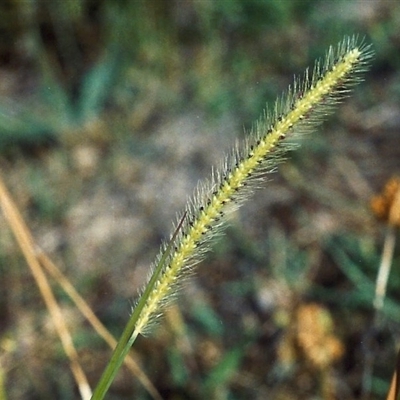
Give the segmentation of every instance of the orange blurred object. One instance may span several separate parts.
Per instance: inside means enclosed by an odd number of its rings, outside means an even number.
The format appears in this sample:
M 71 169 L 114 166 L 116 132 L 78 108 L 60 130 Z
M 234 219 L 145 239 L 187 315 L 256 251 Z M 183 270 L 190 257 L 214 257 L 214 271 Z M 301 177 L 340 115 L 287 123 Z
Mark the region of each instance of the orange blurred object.
M 371 208 L 373 212 L 378 219 L 382 220 L 391 225 L 395 226 L 400 227 L 400 177 L 396 176 L 389 179 L 386 184 L 382 191 L 379 195 L 374 196 L 371 201 Z

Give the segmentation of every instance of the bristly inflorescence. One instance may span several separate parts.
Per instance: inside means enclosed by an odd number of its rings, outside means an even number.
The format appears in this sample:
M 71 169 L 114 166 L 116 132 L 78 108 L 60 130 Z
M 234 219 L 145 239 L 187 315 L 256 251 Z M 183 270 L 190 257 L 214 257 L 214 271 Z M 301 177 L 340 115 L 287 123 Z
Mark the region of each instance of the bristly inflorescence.
M 296 148 L 296 139 L 315 129 L 332 110 L 334 106 L 348 94 L 353 86 L 361 80 L 361 73 L 365 71 L 372 56 L 371 47 L 353 37 L 344 39 L 336 49 L 330 47 L 323 62 L 317 61 L 312 72 L 307 69 L 303 77 L 295 80 L 284 95 L 277 100 L 272 111 L 267 109 L 251 131 L 242 145 L 236 145 L 234 150 L 225 160 L 221 167 L 212 171 L 211 180 L 198 185 L 193 196 L 188 202 L 185 212 L 185 216 L 166 255 L 167 245 L 163 246 L 155 264 L 159 265 L 161 258 L 163 264 L 152 290 L 144 303 L 135 327 L 134 335 L 146 333 L 150 324 L 161 312 L 164 305 L 172 299 L 186 275 L 204 256 L 209 249 L 210 240 L 221 231 L 227 215 L 242 204 L 263 181 L 267 174 L 274 171 L 286 153 Z

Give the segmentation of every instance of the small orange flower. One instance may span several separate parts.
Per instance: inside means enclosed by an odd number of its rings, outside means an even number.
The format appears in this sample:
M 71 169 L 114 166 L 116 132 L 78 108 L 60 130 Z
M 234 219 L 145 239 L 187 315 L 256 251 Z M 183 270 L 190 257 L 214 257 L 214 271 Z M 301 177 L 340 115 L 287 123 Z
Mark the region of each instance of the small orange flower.
M 384 188 L 380 194 L 373 197 L 371 201 L 371 208 L 373 212 L 377 218 L 386 222 L 391 225 L 395 226 L 400 227 L 400 177 L 396 176 L 388 180 Z

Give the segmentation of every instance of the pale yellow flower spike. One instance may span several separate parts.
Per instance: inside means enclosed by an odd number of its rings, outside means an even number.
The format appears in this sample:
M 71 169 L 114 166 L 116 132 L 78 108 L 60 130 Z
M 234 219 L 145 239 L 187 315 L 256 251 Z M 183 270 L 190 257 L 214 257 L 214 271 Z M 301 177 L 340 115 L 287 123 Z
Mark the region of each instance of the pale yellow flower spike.
M 173 298 L 186 273 L 203 258 L 204 254 L 209 250 L 210 239 L 220 232 L 226 215 L 243 203 L 265 177 L 267 173 L 273 172 L 278 164 L 283 160 L 283 155 L 297 146 L 291 140 L 313 130 L 333 108 L 350 90 L 352 86 L 360 80 L 360 73 L 365 71 L 372 54 L 370 47 L 362 43 L 357 43 L 357 37 L 343 39 L 335 51 L 332 47 L 328 51 L 324 65 L 317 61 L 310 79 L 308 69 L 302 80 L 295 80 L 292 88 L 276 102 L 273 113 L 266 111 L 241 148 L 237 148 L 225 161 L 224 165 L 218 170 L 213 172 L 211 180 L 198 186 L 195 194 L 186 207 L 186 217 L 174 241 L 173 249 L 166 259 L 161 273 L 138 318 L 133 336 L 146 333 L 150 324 L 162 312 L 162 308 Z M 166 248 L 164 244 L 155 265 L 159 262 Z

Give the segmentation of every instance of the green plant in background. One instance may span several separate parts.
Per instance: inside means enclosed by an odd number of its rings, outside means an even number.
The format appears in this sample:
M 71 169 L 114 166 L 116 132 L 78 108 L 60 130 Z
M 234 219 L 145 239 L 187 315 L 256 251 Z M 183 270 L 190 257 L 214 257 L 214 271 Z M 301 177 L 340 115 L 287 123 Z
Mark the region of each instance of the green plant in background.
M 207 183 L 199 185 L 193 198 L 188 204 L 168 243 L 164 245 L 153 267 L 153 273 L 125 329 L 110 361 L 93 395 L 93 399 L 102 399 L 106 393 L 131 346 L 139 334 L 146 334 L 162 312 L 163 308 L 174 298 L 180 286 L 196 264 L 201 261 L 209 249 L 211 240 L 220 234 L 226 222 L 226 217 L 240 206 L 260 185 L 268 173 L 273 172 L 278 164 L 284 160 L 284 155 L 297 147 L 296 139 L 313 130 L 343 97 L 347 95 L 354 84 L 360 81 L 360 73 L 364 72 L 372 55 L 371 47 L 353 37 L 344 39 L 336 49 L 330 48 L 323 63 L 318 61 L 312 71 L 306 70 L 303 79 L 296 79 L 285 95 L 278 99 L 273 110 L 266 110 L 241 147 L 237 146 L 219 169 L 213 172 L 211 179 Z
M 229 2 L 189 1 L 184 4 L 153 1 L 116 2 L 111 0 L 92 2 L 81 0 L 51 2 L 38 0 L 34 2 L 15 2 L 9 7 L 0 8 L 0 25 L 8 28 L 6 44 L 0 45 L 0 56 L 4 47 L 15 46 L 14 52 L 18 54 L 21 43 L 24 50 L 24 60 L 33 75 L 22 90 L 22 99 L 9 100 L 12 96 L 0 100 L 0 148 L 17 143 L 26 145 L 38 144 L 47 139 L 62 138 L 64 134 L 75 135 L 81 140 L 80 133 L 88 131 L 94 121 L 110 122 L 114 126 L 101 134 L 116 137 L 115 121 L 111 121 L 114 112 L 118 114 L 118 121 L 132 118 L 132 113 L 139 114 L 137 119 L 141 121 L 157 110 L 186 100 L 189 92 L 191 102 L 197 107 L 206 107 L 208 112 L 219 115 L 236 107 L 246 117 L 265 102 L 265 97 L 273 96 L 275 83 L 259 84 L 259 77 L 265 74 L 265 62 L 274 66 L 271 75 L 285 71 L 287 65 L 301 65 L 308 56 L 304 43 L 295 50 L 296 40 L 290 40 L 291 32 L 276 41 L 275 29 L 290 24 L 294 30 L 299 18 L 307 18 L 307 24 L 317 24 L 313 17 L 318 1 L 311 0 L 299 2 L 249 1 L 236 0 Z M 256 52 L 259 63 L 252 62 Z M 347 28 L 341 25 L 341 32 Z
M 124 77 L 124 73 L 132 58 L 132 47 L 128 37 L 132 30 L 131 26 L 132 6 L 127 10 L 118 6 L 113 2 L 101 2 L 95 8 L 101 23 L 101 34 L 97 41 L 93 43 L 97 30 L 95 18 L 88 22 L 90 6 L 82 0 L 75 0 L 68 2 L 34 2 L 29 5 L 25 2 L 13 6 L 14 13 L 10 13 L 10 18 L 23 21 L 22 28 L 27 38 L 25 45 L 29 60 L 33 65 L 38 83 L 35 93 L 29 92 L 22 102 L 9 101 L 0 103 L 0 147 L 6 147 L 11 144 L 38 144 L 65 134 L 75 134 L 101 118 L 106 107 L 115 94 L 115 89 Z
M 25 2 L 16 8 L 14 16 L 26 23 L 23 27 L 29 39 L 25 45 L 40 81 L 39 89 L 33 94 L 31 92 L 23 102 L 0 103 L 0 126 L 1 136 L 0 145 L 4 147 L 12 143 L 31 144 L 39 144 L 63 132 L 81 127 L 99 117 L 107 100 L 110 96 L 112 87 L 120 76 L 120 59 L 109 42 L 105 44 L 105 51 L 89 67 L 85 65 L 76 31 L 84 26 L 84 5 L 81 0 L 70 2 L 54 2 L 43 5 L 36 3 L 29 4 Z M 51 51 L 48 45 L 51 28 L 53 28 L 57 50 Z

